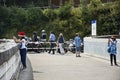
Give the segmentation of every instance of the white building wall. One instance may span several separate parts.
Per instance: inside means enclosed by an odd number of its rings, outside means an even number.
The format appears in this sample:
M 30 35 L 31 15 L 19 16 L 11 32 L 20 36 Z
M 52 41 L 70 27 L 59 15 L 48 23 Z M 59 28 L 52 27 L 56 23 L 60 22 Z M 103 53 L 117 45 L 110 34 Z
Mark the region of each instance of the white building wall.
M 89 37 L 85 37 L 84 40 L 84 53 L 91 55 L 100 57 L 104 58 L 109 59 L 109 53 L 107 52 L 108 44 L 108 39 L 106 38 L 95 38 Z M 117 39 L 118 43 L 117 44 L 117 60 L 119 60 L 120 62 L 120 39 Z

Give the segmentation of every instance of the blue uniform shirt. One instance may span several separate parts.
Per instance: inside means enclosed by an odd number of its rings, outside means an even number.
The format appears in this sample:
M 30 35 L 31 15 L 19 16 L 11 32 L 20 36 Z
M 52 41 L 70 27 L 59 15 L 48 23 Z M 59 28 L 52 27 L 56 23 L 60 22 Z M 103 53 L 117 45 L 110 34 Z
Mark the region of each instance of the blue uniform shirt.
M 74 40 L 75 42 L 75 47 L 80 47 L 81 43 L 81 38 L 78 36 L 76 36 Z
M 55 39 L 56 39 L 54 34 L 50 34 L 50 38 L 49 36 L 50 41 L 55 41 Z

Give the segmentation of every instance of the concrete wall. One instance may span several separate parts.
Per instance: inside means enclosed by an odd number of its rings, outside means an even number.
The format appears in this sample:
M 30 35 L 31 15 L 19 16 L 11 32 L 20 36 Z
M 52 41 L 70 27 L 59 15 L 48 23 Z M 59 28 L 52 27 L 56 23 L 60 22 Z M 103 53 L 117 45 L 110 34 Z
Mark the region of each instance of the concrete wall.
M 85 37 L 84 40 L 84 53 L 91 55 L 96 56 L 103 58 L 109 59 L 109 53 L 107 51 L 108 46 L 107 42 L 108 44 L 108 39 L 106 38 L 97 38 Z M 120 62 L 120 39 L 117 39 L 118 43 L 117 44 L 117 60 L 119 60 Z
M 8 40 L 4 43 L 0 44 L 0 80 L 18 80 L 18 78 L 20 70 L 20 64 L 21 66 L 20 61 L 20 57 L 17 44 L 15 43 L 13 42 L 15 41 L 9 40 Z

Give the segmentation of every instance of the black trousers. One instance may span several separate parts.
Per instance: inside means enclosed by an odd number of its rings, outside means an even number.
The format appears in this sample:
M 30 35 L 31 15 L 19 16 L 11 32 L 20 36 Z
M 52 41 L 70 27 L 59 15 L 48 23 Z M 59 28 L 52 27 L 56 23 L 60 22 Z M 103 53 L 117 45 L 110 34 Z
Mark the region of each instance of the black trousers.
M 114 64 L 117 65 L 116 59 L 116 55 L 114 54 L 110 54 L 110 59 L 111 65 L 113 65 L 113 61 L 114 59 Z
M 21 61 L 24 68 L 28 67 L 26 65 L 26 56 L 27 50 L 25 49 L 20 49 L 20 51 Z
M 47 52 L 46 46 L 46 42 L 45 42 L 43 43 L 42 44 L 43 49 L 44 47 L 43 51 L 46 51 Z
M 54 55 L 55 54 L 54 45 L 55 45 L 52 41 L 50 44 L 50 48 L 49 52 L 50 54 L 52 50 Z

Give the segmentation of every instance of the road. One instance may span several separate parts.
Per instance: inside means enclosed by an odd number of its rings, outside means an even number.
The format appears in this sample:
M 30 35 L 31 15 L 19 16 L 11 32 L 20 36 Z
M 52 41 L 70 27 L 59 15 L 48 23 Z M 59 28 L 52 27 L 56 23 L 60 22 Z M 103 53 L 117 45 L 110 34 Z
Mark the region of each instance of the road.
M 38 53 L 30 52 L 28 55 L 28 60 L 29 58 L 32 68 L 30 72 L 29 68 L 25 71 L 23 71 L 20 73 L 24 72 L 24 75 L 20 76 L 23 78 L 28 74 L 32 73 L 31 76 L 29 76 L 26 77 L 30 77 L 32 78 L 31 79 L 29 78 L 28 80 L 120 80 L 120 67 L 118 66 L 110 66 L 109 61 L 110 60 L 106 60 L 94 57 L 89 56 L 83 53 L 82 52 L 81 57 L 76 58 L 75 56 L 76 55 L 69 52 L 67 54 L 63 55 L 58 54 L 58 53 L 54 55 L 46 53 Z M 32 76 L 33 74 L 33 78 L 31 77 Z M 24 79 L 20 79 L 23 80 L 25 80 Z M 28 79 L 25 79 L 26 80 Z

